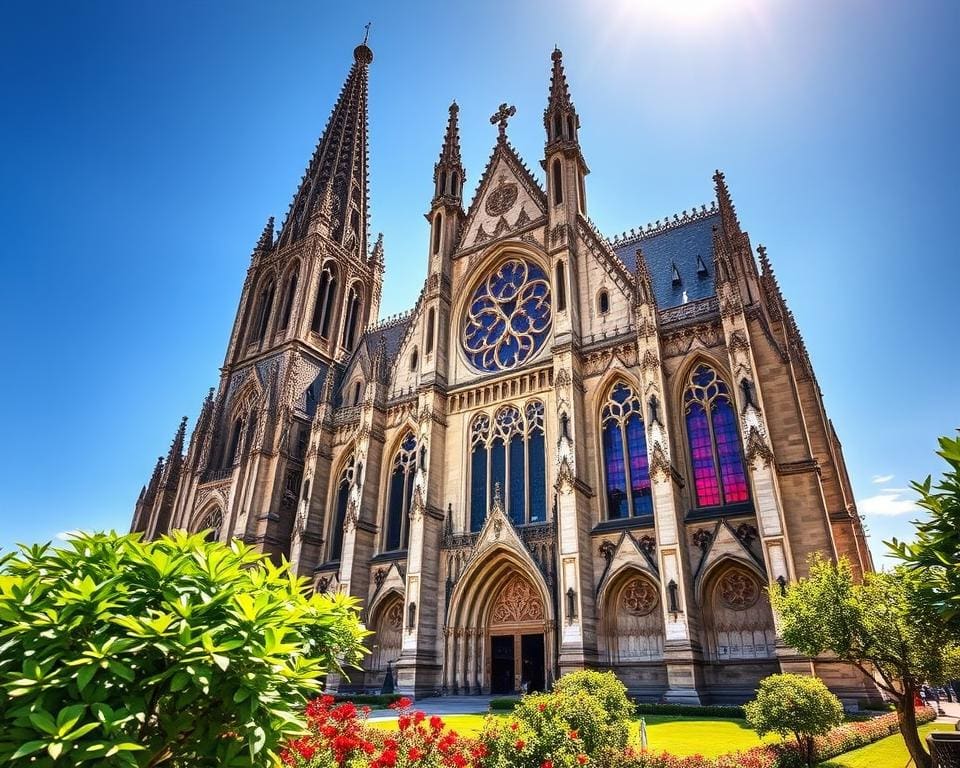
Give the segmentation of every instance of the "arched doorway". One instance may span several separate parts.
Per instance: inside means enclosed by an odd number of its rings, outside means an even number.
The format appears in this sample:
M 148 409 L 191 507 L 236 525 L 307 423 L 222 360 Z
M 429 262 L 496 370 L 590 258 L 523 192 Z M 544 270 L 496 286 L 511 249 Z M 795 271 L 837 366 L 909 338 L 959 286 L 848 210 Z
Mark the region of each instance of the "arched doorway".
M 545 646 L 545 613 L 543 601 L 529 581 L 519 573 L 514 573 L 500 590 L 490 612 L 488 629 L 490 662 L 488 671 L 491 694 L 511 694 L 517 691 L 544 691 L 546 681 Z
M 382 684 L 390 665 L 395 665 L 401 651 L 403 619 L 403 599 L 398 593 L 386 597 L 377 610 L 373 625 L 375 632 L 373 636 L 374 640 L 367 666 L 367 684 L 377 686 Z
M 776 632 L 768 596 L 758 577 L 752 570 L 738 564 L 720 564 L 710 576 L 705 589 L 707 636 L 711 659 L 719 662 L 775 659 Z
M 499 543 L 475 559 L 457 581 L 452 593 L 444 632 L 443 687 L 446 692 L 455 694 L 516 693 L 525 682 L 530 690 L 548 688 L 553 681 L 556 662 L 554 606 L 544 579 L 528 554 L 508 544 Z

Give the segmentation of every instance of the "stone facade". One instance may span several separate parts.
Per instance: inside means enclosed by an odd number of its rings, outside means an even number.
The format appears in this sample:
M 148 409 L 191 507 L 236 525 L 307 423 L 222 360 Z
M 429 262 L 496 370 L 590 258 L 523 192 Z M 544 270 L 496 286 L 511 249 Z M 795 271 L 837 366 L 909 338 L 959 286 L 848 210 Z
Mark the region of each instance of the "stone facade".
M 391 667 L 402 692 L 474 693 L 544 687 L 565 671 L 587 667 L 612 668 L 638 697 L 689 702 L 734 702 L 748 697 L 761 677 L 781 669 L 820 674 L 845 698 L 870 696 L 868 681 L 844 665 L 800 658 L 779 642 L 766 593 L 804 575 L 810 553 L 848 557 L 859 574 L 872 567 L 836 433 L 828 419 L 807 351 L 762 246 L 755 251 L 735 212 L 723 175 L 716 172 L 714 203 L 608 240 L 587 217 L 587 168 L 577 135 L 579 124 L 558 51 L 554 51 L 545 126 L 544 187 L 506 138 L 512 108 L 504 104 L 491 119 L 499 133 L 474 200 L 464 207 L 457 106 L 453 104 L 434 176 L 425 282 L 413 310 L 378 323 L 385 259 L 382 236 L 370 247 L 367 232 L 367 73 L 374 54 L 362 45 L 279 234 L 269 221 L 253 252 L 218 388 L 210 391 L 184 454 L 185 422 L 139 498 L 132 528 L 152 538 L 172 528 L 206 530 L 222 541 L 235 536 L 290 562 L 321 591 L 340 590 L 361 598 L 366 624 L 375 631 L 365 669 L 329 684 L 341 688 L 378 688 Z

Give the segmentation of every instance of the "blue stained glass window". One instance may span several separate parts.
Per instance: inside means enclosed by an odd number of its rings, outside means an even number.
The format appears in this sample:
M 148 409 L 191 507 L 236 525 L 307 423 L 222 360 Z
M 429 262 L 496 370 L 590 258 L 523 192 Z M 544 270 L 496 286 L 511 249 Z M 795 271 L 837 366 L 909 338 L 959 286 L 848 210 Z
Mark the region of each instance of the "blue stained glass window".
M 472 451 L 471 464 L 471 498 L 470 531 L 475 532 L 482 528 L 487 512 L 487 451 L 485 446 L 477 444 Z
M 339 487 L 336 502 L 336 514 L 333 524 L 333 528 L 331 532 L 331 544 L 329 560 L 333 561 L 337 561 L 341 558 L 343 539 L 343 526 L 344 526 L 349 495 L 350 482 L 345 479 L 341 483 Z
M 503 503 L 506 490 L 506 464 L 505 447 L 502 439 L 497 438 L 492 444 L 490 450 L 491 475 L 490 496 L 492 501 L 499 485 L 500 501 Z
M 719 398 L 713 405 L 713 425 L 725 502 L 730 504 L 748 500 L 747 482 L 741 458 L 739 440 L 733 411 L 728 400 Z
M 542 429 L 534 429 L 528 437 L 528 452 L 530 500 L 529 507 L 530 522 L 542 522 L 546 519 L 545 443 Z
M 509 499 L 509 514 L 514 523 L 518 525 L 524 524 L 526 516 L 525 501 L 526 491 L 524 479 L 524 466 L 525 462 L 524 451 L 524 440 L 521 434 L 516 434 L 510 441 L 510 476 Z
M 509 370 L 523 364 L 541 349 L 549 334 L 552 321 L 549 280 L 545 272 L 534 263 L 515 258 L 504 262 L 490 272 L 475 290 L 465 318 L 462 341 L 463 348 L 472 366 L 481 371 Z
M 605 464 L 606 468 L 606 487 L 608 503 L 608 517 L 615 519 L 628 517 L 628 506 L 626 488 L 626 468 L 624 459 L 622 435 L 619 423 L 609 420 L 603 427 Z
M 647 447 L 644 426 L 640 416 L 635 413 L 629 417 L 627 424 L 627 449 L 630 460 L 631 489 L 633 500 L 633 513 L 636 516 L 653 513 L 650 481 L 648 467 Z
M 387 551 L 400 550 L 403 517 L 404 499 L 404 490 L 406 475 L 402 469 L 398 468 L 392 472 L 389 491 L 389 515 L 386 547 Z

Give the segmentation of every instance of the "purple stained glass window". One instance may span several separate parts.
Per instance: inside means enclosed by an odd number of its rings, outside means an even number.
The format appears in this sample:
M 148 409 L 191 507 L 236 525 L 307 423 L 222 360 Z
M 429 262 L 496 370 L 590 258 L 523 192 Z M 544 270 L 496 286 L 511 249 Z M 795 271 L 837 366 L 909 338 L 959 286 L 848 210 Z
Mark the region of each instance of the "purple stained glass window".
M 635 516 L 652 513 L 652 504 L 646 440 L 643 422 L 638 414 L 634 413 L 627 421 L 627 450 L 629 458 L 632 496 Z
M 642 417 L 642 404 L 632 388 L 625 382 L 619 381 L 612 387 L 602 410 L 604 464 L 606 472 L 606 487 L 608 503 L 607 516 L 612 519 L 626 518 L 653 514 L 645 429 Z
M 699 365 L 691 375 L 689 386 L 684 398 L 688 439 L 698 507 L 703 507 L 744 502 L 749 499 L 749 489 L 741 454 L 737 420 L 726 385 L 709 366 Z
M 619 423 L 610 420 L 604 427 L 604 450 L 606 470 L 606 486 L 608 501 L 608 517 L 616 519 L 628 517 L 628 507 L 626 489 L 626 468 L 624 459 L 622 435 Z

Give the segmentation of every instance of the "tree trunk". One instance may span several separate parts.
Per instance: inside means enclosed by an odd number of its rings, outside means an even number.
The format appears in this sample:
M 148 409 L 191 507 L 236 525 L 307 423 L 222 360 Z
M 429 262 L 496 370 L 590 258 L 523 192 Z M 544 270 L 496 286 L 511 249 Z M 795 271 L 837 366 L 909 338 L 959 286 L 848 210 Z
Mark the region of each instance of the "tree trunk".
M 924 748 L 919 734 L 914 706 L 914 691 L 912 686 L 904 686 L 904 697 L 897 702 L 897 712 L 899 727 L 907 749 L 917 768 L 931 768 L 932 762 L 931 758 Z

